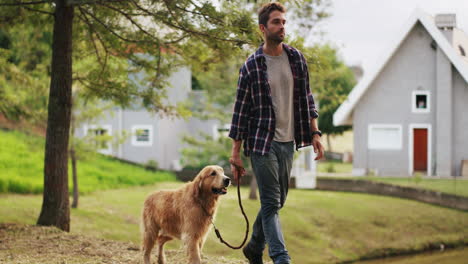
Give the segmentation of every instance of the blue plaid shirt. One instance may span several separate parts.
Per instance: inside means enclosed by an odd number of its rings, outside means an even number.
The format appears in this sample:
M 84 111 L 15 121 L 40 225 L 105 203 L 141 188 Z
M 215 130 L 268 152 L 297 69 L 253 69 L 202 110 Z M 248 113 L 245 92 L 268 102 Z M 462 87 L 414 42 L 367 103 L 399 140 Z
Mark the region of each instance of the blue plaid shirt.
M 244 153 L 247 157 L 252 153 L 257 153 L 263 155 L 269 152 L 275 132 L 275 115 L 272 101 L 270 88 L 267 77 L 267 71 L 266 60 L 263 51 L 263 44 L 248 58 L 240 70 L 237 89 L 237 93 L 229 136 L 235 140 L 244 140 Z M 295 125 L 294 130 L 296 150 L 302 147 L 308 146 L 312 144 L 312 138 L 310 124 L 310 118 L 318 118 L 313 96 L 310 91 L 309 84 L 309 75 L 306 61 L 303 55 L 296 49 L 283 43 L 283 48 L 287 54 L 291 68 L 294 84 L 293 98 Z

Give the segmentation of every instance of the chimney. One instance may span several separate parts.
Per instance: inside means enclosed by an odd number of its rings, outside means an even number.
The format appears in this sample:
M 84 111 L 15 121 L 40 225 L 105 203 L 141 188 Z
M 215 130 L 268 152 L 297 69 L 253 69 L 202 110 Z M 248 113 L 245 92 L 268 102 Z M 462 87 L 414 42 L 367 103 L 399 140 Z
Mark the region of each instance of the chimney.
M 453 39 L 453 29 L 456 28 L 456 15 L 454 14 L 437 14 L 435 17 L 435 23 L 436 25 L 439 29 L 449 41 L 452 45 Z

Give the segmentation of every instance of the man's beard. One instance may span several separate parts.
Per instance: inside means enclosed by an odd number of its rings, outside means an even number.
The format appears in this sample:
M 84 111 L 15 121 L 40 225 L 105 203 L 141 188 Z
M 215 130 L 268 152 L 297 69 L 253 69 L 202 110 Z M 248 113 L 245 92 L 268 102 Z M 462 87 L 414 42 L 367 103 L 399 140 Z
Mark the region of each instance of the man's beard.
M 274 44 L 280 44 L 282 41 L 283 43 L 284 37 L 281 37 L 280 34 L 283 33 L 284 33 L 284 31 L 282 32 L 281 31 L 275 34 L 271 33 L 266 36 L 267 37 L 267 41 Z

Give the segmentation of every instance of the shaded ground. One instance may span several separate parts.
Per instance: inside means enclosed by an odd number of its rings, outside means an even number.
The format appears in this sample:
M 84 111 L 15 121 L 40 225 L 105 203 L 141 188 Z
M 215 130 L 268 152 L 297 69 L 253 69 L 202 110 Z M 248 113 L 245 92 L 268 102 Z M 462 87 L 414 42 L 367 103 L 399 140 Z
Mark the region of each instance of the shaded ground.
M 126 263 L 142 263 L 138 245 L 131 243 L 120 242 L 66 233 L 54 227 L 44 227 L 16 224 L 0 224 L 0 263 L 23 264 L 37 263 L 64 264 L 81 263 L 79 264 L 104 263 L 111 263 L 115 264 Z M 183 250 L 166 250 L 167 264 L 187 263 Z M 221 263 L 232 264 L 247 263 L 239 260 L 217 257 L 203 256 L 203 263 L 208 264 L 217 264 Z M 155 258 L 153 253 L 153 263 Z

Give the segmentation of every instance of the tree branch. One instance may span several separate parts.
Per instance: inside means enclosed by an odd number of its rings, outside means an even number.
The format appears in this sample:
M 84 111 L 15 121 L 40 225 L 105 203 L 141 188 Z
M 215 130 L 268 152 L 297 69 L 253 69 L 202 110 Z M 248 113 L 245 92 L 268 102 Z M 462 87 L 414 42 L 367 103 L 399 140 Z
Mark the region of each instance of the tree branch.
M 159 46 L 160 40 L 153 35 L 147 31 L 139 24 L 127 13 L 117 8 L 108 5 L 103 3 L 99 3 L 99 4 L 104 6 L 119 13 L 125 17 L 128 21 L 135 26 L 142 32 L 146 35 L 153 39 Z
M 201 12 L 192 11 L 181 7 L 176 4 L 178 3 L 175 3 L 174 6 L 178 9 L 188 13 L 192 13 L 192 14 L 201 16 L 207 21 L 210 23 L 213 23 L 213 20 L 220 24 L 224 24 L 225 23 L 221 20 L 217 18 L 212 18 Z M 189 2 L 197 8 L 195 9 L 202 10 L 202 8 L 192 1 Z
M 67 0 L 67 4 L 71 5 L 75 5 L 92 4 L 98 4 L 102 2 L 120 2 L 129 1 L 127 0 Z
M 140 9 L 138 5 L 138 8 L 142 11 L 146 13 L 144 14 L 132 14 L 122 11 L 122 10 L 112 6 L 103 3 L 99 3 L 99 4 L 104 6 L 121 14 L 141 31 L 146 35 L 153 39 L 159 44 L 161 40 L 153 35 L 143 28 L 143 26 L 139 24 L 131 17 L 137 15 L 148 16 L 154 16 L 154 14 L 152 14 L 147 10 Z M 165 45 L 170 44 L 178 43 L 180 41 L 188 37 L 188 34 L 182 34 L 180 37 L 172 40 L 163 42 Z M 136 6 L 136 3 L 132 0 L 132 1 Z M 166 25 L 168 24 L 164 22 Z
M 78 7 L 79 12 L 80 10 L 81 15 L 78 15 L 78 16 L 81 20 L 85 22 L 89 29 L 88 34 L 93 45 L 96 56 L 99 63 L 103 66 L 101 57 L 99 53 L 99 51 L 97 47 L 95 37 L 94 39 L 93 33 L 96 33 L 90 22 L 86 16 L 81 9 L 81 7 Z
M 50 15 L 54 15 L 54 13 L 45 11 L 43 10 L 36 9 L 25 6 L 21 6 L 24 8 L 28 10 L 36 12 L 45 14 Z
M 97 31 L 84 13 L 81 7 L 78 7 L 78 8 L 80 12 L 83 17 L 82 21 L 83 20 L 90 30 L 89 35 L 93 44 L 98 61 L 102 67 L 99 75 L 99 79 L 101 79 L 102 75 L 107 67 L 109 52 L 107 48 L 98 31 Z M 95 34 L 99 41 L 105 52 L 104 62 L 102 62 L 102 59 L 100 55 L 93 36 L 93 32 Z M 78 17 L 81 18 L 81 16 Z
M 191 34 L 205 37 L 221 41 L 237 43 L 241 42 L 240 41 L 236 39 L 222 38 L 214 36 L 211 35 L 207 33 L 189 29 L 181 25 L 176 21 L 177 25 L 166 20 L 162 19 L 161 19 L 163 23 L 170 27 L 183 31 L 183 32 Z M 151 16 L 154 16 L 155 14 L 139 5 L 138 4 L 135 0 L 130 0 L 138 9 L 146 13 Z M 166 1 L 167 0 L 163 0 L 164 3 L 167 9 L 171 14 L 174 18 L 175 16 L 171 9 Z
M 128 42 L 135 43 L 153 43 L 149 41 L 142 41 L 131 39 L 126 38 L 122 36 L 117 33 L 102 21 L 95 16 L 95 15 L 90 12 L 86 11 L 87 10 L 82 9 L 84 13 L 88 14 L 90 16 L 96 21 L 100 24 L 108 31 L 115 36 L 121 40 Z
M 44 1 L 40 1 L 24 2 L 20 2 L 16 1 L 15 3 L 1 3 L 0 6 L 17 6 L 32 5 L 36 4 L 51 3 L 51 0 L 42 0 Z

